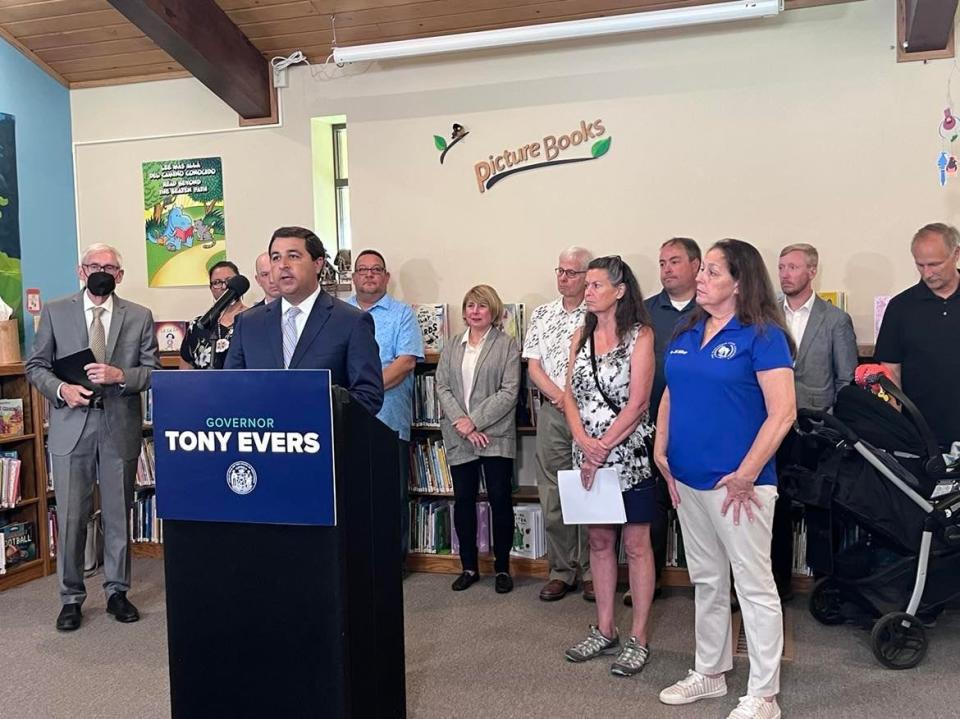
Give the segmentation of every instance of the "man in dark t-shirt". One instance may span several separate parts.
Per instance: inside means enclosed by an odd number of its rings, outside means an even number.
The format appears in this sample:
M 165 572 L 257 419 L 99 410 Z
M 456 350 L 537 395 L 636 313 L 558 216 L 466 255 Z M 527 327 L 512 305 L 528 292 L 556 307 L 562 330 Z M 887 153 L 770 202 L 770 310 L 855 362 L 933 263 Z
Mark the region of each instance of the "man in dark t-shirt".
M 918 283 L 892 298 L 886 308 L 876 345 L 875 358 L 890 370 L 896 382 L 916 405 L 932 429 L 939 444 L 945 448 L 955 441 L 960 441 L 960 378 L 957 371 L 960 354 L 960 273 L 956 267 L 960 256 L 960 233 L 953 227 L 939 222 L 923 226 L 912 239 L 911 252 L 921 279 Z

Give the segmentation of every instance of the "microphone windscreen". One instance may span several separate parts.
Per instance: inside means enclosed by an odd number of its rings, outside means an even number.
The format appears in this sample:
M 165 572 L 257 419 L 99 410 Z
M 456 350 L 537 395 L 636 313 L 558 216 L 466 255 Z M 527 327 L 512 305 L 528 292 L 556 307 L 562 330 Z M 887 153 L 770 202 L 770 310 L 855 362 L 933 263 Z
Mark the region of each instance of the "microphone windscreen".
M 238 295 L 242 295 L 248 291 L 250 287 L 250 282 L 244 275 L 237 275 L 230 278 L 227 282 L 227 288 L 234 291 Z

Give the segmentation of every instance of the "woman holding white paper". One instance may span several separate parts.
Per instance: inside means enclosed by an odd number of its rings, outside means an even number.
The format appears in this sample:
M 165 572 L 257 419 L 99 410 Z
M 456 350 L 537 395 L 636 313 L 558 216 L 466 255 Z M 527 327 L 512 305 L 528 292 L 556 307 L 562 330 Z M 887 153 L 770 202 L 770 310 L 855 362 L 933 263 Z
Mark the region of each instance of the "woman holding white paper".
M 618 256 L 598 257 L 587 266 L 585 301 L 587 311 L 584 326 L 573 335 L 564 408 L 574 441 L 573 457 L 586 489 L 591 489 L 598 469 L 608 466 L 617 469 L 627 521 L 622 528 L 622 538 L 628 561 L 630 587 L 634 597 L 633 622 L 629 639 L 621 646 L 614 620 L 614 606 L 618 569 L 616 542 L 619 525 L 591 525 L 588 529 L 590 559 L 596 595 L 598 619 L 586 638 L 566 651 L 566 659 L 580 663 L 603 655 L 618 654 L 610 672 L 621 677 L 639 674 L 649 657 L 646 627 L 655 584 L 654 566 L 649 525 L 655 514 L 656 496 L 651 451 L 653 432 L 648 410 L 655 365 L 652 329 L 640 289 L 631 268 Z

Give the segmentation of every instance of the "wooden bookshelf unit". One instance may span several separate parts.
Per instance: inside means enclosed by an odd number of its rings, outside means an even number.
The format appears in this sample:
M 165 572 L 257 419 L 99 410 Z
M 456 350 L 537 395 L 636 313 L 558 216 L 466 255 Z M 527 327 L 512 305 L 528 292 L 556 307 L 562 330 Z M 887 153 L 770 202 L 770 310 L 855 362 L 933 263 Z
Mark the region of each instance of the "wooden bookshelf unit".
M 17 452 L 20 463 L 20 500 L 15 506 L 0 509 L 0 526 L 15 523 L 30 523 L 33 527 L 33 538 L 37 554 L 36 558 L 6 567 L 6 573 L 0 576 L 0 592 L 55 572 L 55 559 L 51 557 L 47 515 L 48 501 L 53 495 L 46 490 L 47 479 L 43 419 L 44 398 L 27 381 L 23 363 L 0 365 L 0 397 L 7 399 L 22 399 L 24 434 L 0 436 L 0 450 Z

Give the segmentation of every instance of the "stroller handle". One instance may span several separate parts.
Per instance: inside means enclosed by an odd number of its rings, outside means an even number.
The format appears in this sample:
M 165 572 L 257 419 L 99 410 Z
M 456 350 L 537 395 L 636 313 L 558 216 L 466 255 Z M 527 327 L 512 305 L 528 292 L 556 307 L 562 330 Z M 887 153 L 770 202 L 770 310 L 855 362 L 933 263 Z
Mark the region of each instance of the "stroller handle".
M 832 429 L 842 436 L 845 440 L 853 444 L 859 441 L 859 437 L 846 425 L 831 414 L 822 411 L 802 408 L 799 408 L 797 414 L 798 422 L 802 420 L 812 421 L 821 423 Z
M 928 459 L 926 468 L 927 472 L 933 475 L 939 475 L 946 472 L 946 465 L 941 454 L 935 437 L 929 425 L 917 407 L 894 382 L 884 376 L 878 377 L 878 382 L 882 389 L 897 400 L 905 410 L 904 414 L 909 418 L 917 429 L 926 446 L 926 450 Z

